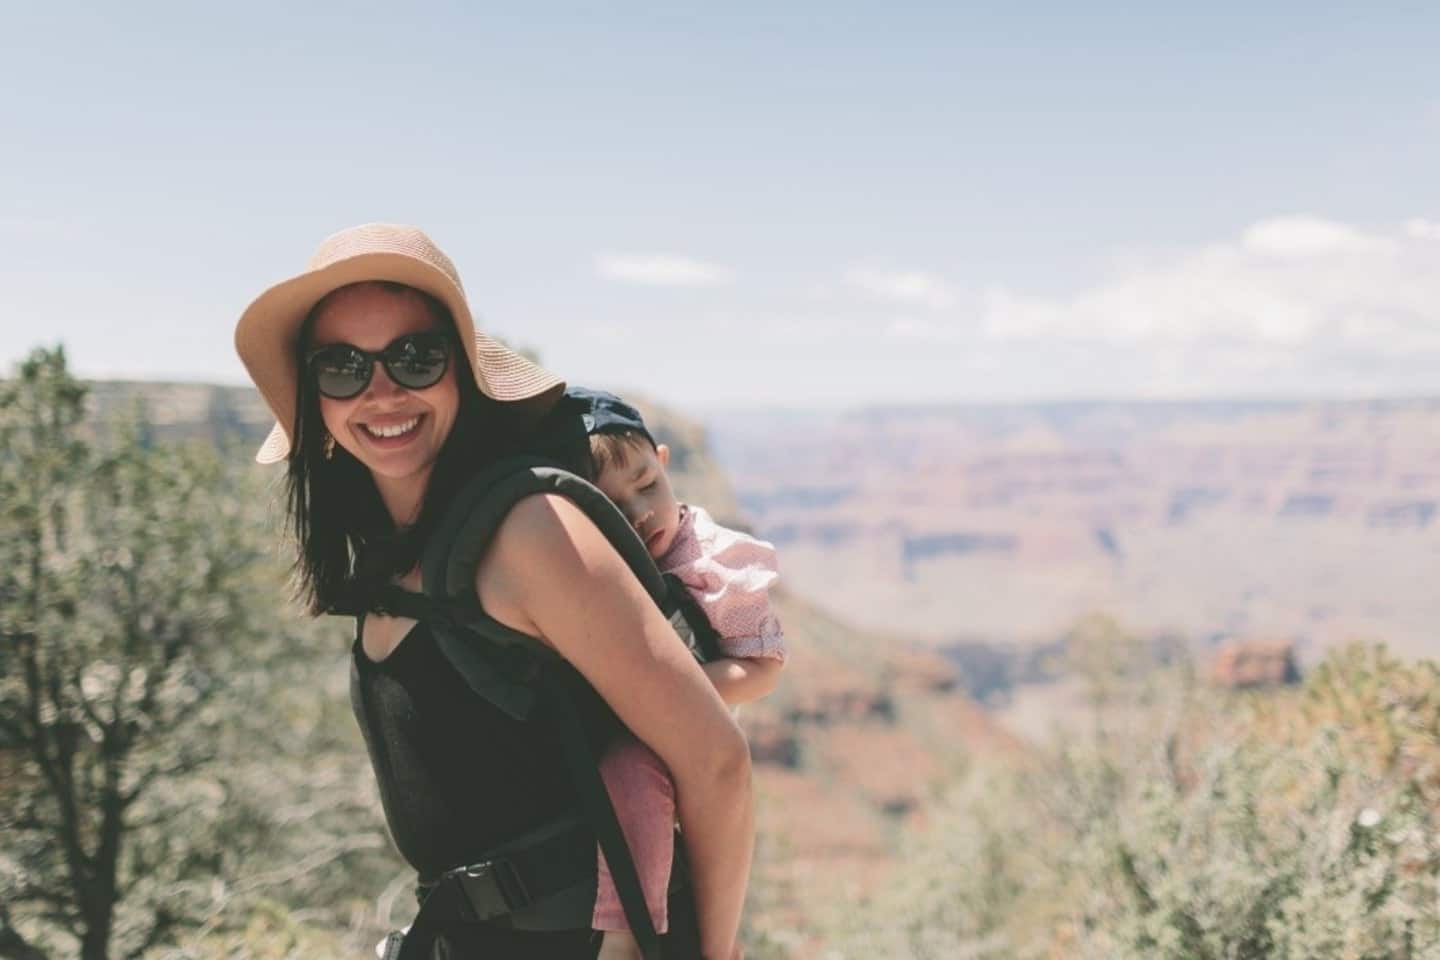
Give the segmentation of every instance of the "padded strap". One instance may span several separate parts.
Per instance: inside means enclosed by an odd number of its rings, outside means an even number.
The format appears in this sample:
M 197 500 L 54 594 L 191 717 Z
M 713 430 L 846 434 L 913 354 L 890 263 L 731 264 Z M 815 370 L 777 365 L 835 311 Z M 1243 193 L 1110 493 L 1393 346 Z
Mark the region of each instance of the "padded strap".
M 655 930 L 635 865 L 599 770 L 598 760 L 592 749 L 576 707 L 572 690 L 567 689 L 566 674 L 573 674 L 572 684 L 585 682 L 577 673 L 567 668 L 563 671 L 548 672 L 544 686 L 549 707 L 561 740 L 565 760 L 588 820 L 604 853 L 628 924 L 645 960 L 663 960 L 661 943 Z
M 498 527 L 519 500 L 538 493 L 555 493 L 567 497 L 584 511 L 626 562 L 657 606 L 664 606 L 666 585 L 643 543 L 618 508 L 590 482 L 539 457 L 512 457 L 500 461 L 478 474 L 455 498 L 421 562 L 425 595 L 455 602 L 466 626 L 485 626 L 484 633 L 500 642 L 534 643 L 538 641 L 509 628 L 485 614 L 474 595 L 474 575 Z

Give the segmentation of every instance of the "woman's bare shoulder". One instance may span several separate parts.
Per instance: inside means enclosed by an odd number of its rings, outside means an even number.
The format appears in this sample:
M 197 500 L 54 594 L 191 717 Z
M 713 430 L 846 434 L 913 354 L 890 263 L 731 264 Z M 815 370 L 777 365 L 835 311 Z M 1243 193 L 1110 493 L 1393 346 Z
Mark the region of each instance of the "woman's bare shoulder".
M 538 493 L 519 500 L 499 525 L 491 545 L 491 555 L 528 568 L 538 565 L 559 569 L 570 563 L 579 562 L 608 544 L 593 523 L 577 505 L 562 495 L 551 493 Z
M 520 500 L 501 522 L 477 570 L 476 589 L 483 606 L 498 619 L 522 630 L 536 626 L 526 612 L 535 605 L 569 594 L 607 565 L 620 560 L 591 520 L 572 502 L 559 494 L 539 493 Z

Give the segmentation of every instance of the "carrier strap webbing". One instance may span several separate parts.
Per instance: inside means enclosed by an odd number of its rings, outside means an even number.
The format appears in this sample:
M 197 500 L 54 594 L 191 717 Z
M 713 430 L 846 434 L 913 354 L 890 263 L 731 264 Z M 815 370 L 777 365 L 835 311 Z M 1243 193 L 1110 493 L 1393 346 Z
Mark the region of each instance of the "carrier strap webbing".
M 560 735 L 565 761 L 585 812 L 608 865 L 628 924 L 645 960 L 663 960 L 662 947 L 654 926 L 634 862 L 599 770 L 598 760 L 587 737 L 571 690 L 567 690 L 564 675 L 558 672 L 547 673 L 547 696 Z

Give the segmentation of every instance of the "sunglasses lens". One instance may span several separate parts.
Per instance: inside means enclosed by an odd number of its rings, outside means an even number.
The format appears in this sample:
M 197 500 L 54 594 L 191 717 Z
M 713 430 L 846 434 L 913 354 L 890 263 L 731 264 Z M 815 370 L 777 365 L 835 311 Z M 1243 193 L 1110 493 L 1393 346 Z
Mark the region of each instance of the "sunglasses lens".
M 317 353 L 311 364 L 317 388 L 323 395 L 335 399 L 347 399 L 360 393 L 369 382 L 372 367 L 370 359 L 354 348 L 337 347 Z
M 443 335 L 429 334 L 419 334 L 404 337 L 392 344 L 384 353 L 383 357 L 387 374 L 398 384 L 409 389 L 421 389 L 434 385 L 445 374 L 448 358 L 448 349 Z

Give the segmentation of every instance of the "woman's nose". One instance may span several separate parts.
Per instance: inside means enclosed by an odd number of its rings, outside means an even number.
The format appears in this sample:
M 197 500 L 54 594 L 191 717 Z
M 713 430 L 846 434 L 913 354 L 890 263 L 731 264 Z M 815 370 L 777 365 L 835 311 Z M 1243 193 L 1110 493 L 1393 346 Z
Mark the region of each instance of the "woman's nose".
M 373 361 L 373 366 L 371 379 L 366 389 L 366 394 L 378 398 L 384 399 L 404 391 L 403 387 L 395 383 L 389 376 L 383 363 Z

